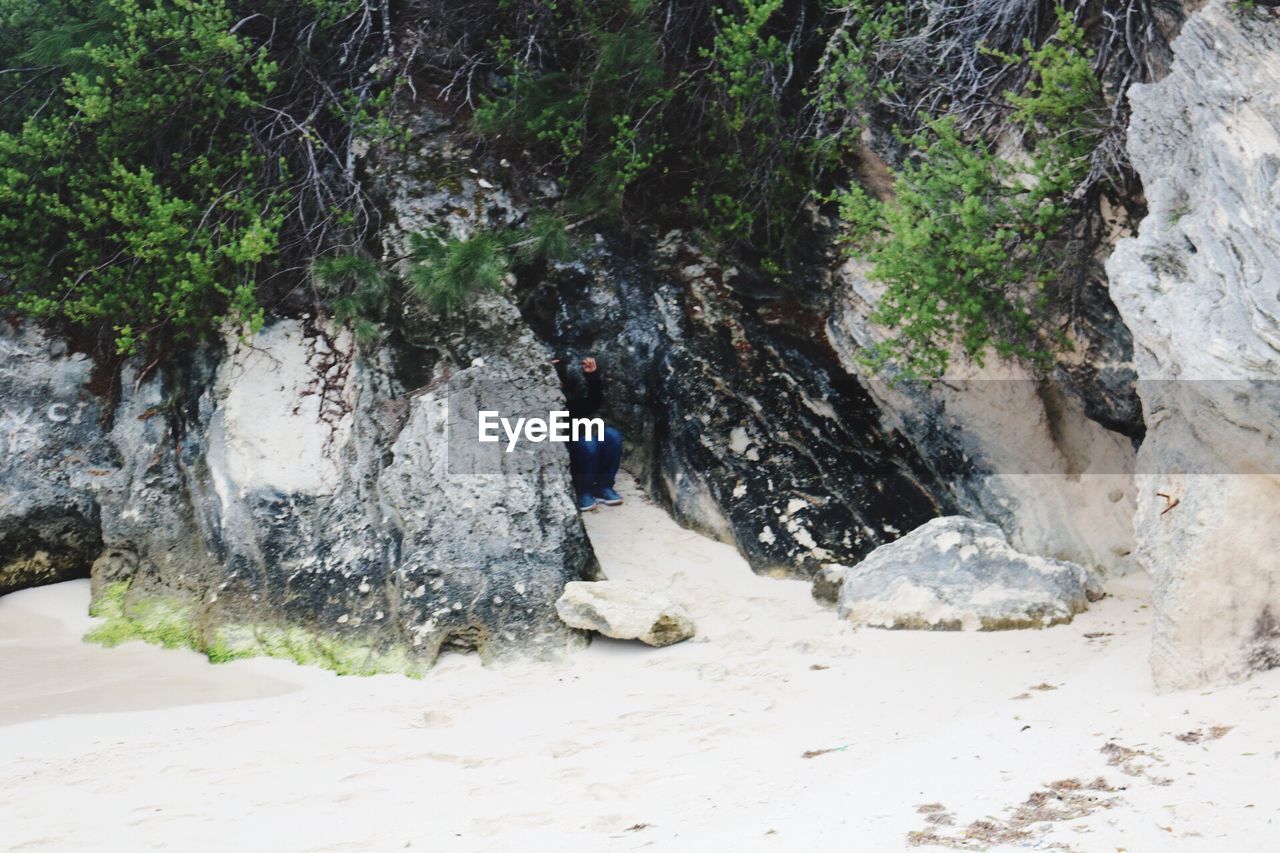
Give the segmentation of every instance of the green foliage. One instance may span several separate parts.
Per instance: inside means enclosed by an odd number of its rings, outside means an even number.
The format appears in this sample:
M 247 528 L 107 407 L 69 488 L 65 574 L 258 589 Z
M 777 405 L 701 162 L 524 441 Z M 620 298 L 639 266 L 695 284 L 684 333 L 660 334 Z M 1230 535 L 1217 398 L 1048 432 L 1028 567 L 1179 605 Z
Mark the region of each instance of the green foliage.
M 472 130 L 491 139 L 515 141 L 564 179 L 572 211 L 617 222 L 629 201 L 665 215 L 677 215 L 704 229 L 712 240 L 725 246 L 763 248 L 765 253 L 784 253 L 794 232 L 790 226 L 810 189 L 809 144 L 797 137 L 795 107 L 799 84 L 786 82 L 794 59 L 792 43 L 775 31 L 785 0 L 740 0 L 711 10 L 689 36 L 682 63 L 663 48 L 676 23 L 653 4 L 616 0 L 600 3 L 564 3 L 544 7 L 544 13 L 563 29 L 564 40 L 554 38 L 531 59 L 527 40 L 499 36 L 495 60 L 507 75 L 501 89 L 483 97 L 473 119 Z
M 315 260 L 312 266 L 312 281 L 329 304 L 338 323 L 352 327 L 360 344 L 369 347 L 380 338 L 378 321 L 387 314 L 391 297 L 389 280 L 375 260 L 361 254 L 343 254 Z
M 875 103 L 894 97 L 901 89 L 899 83 L 881 70 L 878 55 L 882 49 L 906 32 L 906 6 L 899 2 L 877 3 L 872 0 L 855 0 L 841 9 L 842 19 L 827 41 L 807 96 L 811 100 L 816 128 L 809 152 L 822 163 L 837 166 L 849 157 L 866 115 Z
M 394 259 L 388 269 L 366 255 L 353 253 L 334 255 L 314 261 L 310 273 L 318 297 L 330 306 L 336 321 L 353 328 L 362 345 L 373 345 L 380 337 L 379 324 L 385 322 L 404 296 L 423 304 L 442 318 L 454 315 L 477 293 L 500 290 L 510 271 L 551 260 L 565 260 L 573 257 L 574 247 L 569 226 L 558 216 L 542 209 L 531 213 L 524 227 L 480 232 L 464 239 L 445 234 L 411 234 L 407 257 Z
M 573 255 L 573 245 L 565 222 L 562 218 L 545 211 L 537 211 L 530 216 L 526 236 L 513 243 L 519 263 L 528 264 L 543 260 L 569 260 Z
M 896 175 L 894 198 L 881 204 L 857 188 L 841 198 L 841 213 L 851 230 L 853 249 L 871 263 L 871 278 L 886 286 L 873 318 L 893 330 L 894 336 L 870 356 L 874 366 L 892 363 L 908 377 L 937 377 L 945 371 L 953 345 L 980 362 L 988 351 L 1045 366 L 1066 342 L 1050 324 L 1050 297 L 1068 262 L 1057 240 L 1073 219 L 1073 192 L 1087 176 L 1099 129 L 1095 114 L 1102 98 L 1080 28 L 1061 10 L 1057 35 L 1039 49 L 1024 45 L 1032 77 L 1024 92 L 1008 96 L 1015 122 L 1029 143 L 1025 163 L 1000 157 L 986 142 L 964 138 L 954 117 L 926 120 L 922 129 L 907 140 L 917 155 Z M 1024 61 L 1018 57 L 1001 55 L 1006 62 Z
M 78 323 L 113 322 L 120 351 L 131 352 L 166 322 L 184 329 L 219 314 L 238 322 L 256 324 L 262 319 L 253 293 L 253 268 L 275 249 L 280 220 L 269 192 L 225 191 L 262 165 L 258 155 L 239 141 L 233 127 L 208 136 L 204 131 L 241 112 L 271 86 L 272 65 L 226 32 L 234 21 L 222 3 L 172 2 L 145 9 L 133 0 L 114 0 L 108 6 L 118 21 L 111 38 L 101 45 L 67 48 L 74 24 L 36 35 L 31 53 L 61 52 L 82 69 L 63 77 L 60 102 L 0 136 L 0 271 L 18 287 L 4 301 L 11 307 L 38 318 L 64 317 Z M 154 157 L 157 138 L 171 142 L 176 154 L 165 163 Z
M 301 4 L 244 4 L 229 0 L 103 0 L 99 2 L 0 0 L 0 15 L 7 27 L 0 39 L 0 62 L 23 69 L 0 77 L 0 188 L 0 306 L 33 317 L 104 329 L 121 353 L 199 335 L 226 321 L 253 329 L 262 322 L 258 282 L 277 265 L 281 255 L 335 233 L 345 211 L 312 209 L 324 180 L 309 171 L 334 136 L 368 131 L 377 97 L 362 97 L 340 124 L 307 126 L 289 112 L 300 98 L 318 112 L 341 113 L 342 93 L 330 98 L 331 80 L 312 90 L 317 75 L 307 52 L 331 49 L 332 28 L 362 5 L 352 0 L 314 0 Z M 311 32 L 305 49 L 285 32 L 291 24 Z
M 699 168 L 686 203 L 717 244 L 731 245 L 755 238 L 772 250 L 781 250 L 790 243 L 795 214 L 806 193 L 807 170 L 798 170 L 804 145 L 783 131 L 785 120 L 779 72 L 793 60 L 787 43 L 769 29 L 770 20 L 782 9 L 782 0 L 743 0 L 735 11 L 717 7 L 717 31 L 711 46 L 701 52 L 709 67 L 704 82 L 713 103 L 700 137 Z
M 1056 11 L 1059 27 L 1056 35 L 1037 50 L 1028 42 L 1023 46 L 1028 55 L 1027 64 L 1031 77 L 1023 93 L 1010 93 L 1006 98 L 1015 108 L 1013 119 L 1031 139 L 1032 176 L 1037 184 L 1037 191 L 1044 196 L 1061 195 L 1076 189 L 1089 170 L 1089 160 L 1102 130 L 1100 111 L 1102 100 L 1101 86 L 1092 66 L 1093 53 L 1086 49 L 1084 32 L 1074 21 L 1070 12 L 1060 6 Z M 1016 56 L 997 54 L 1008 63 L 1020 62 Z
M 396 4 L 398 26 L 422 20 L 445 53 L 431 60 L 453 66 L 445 94 L 477 87 L 471 130 L 557 176 L 567 191 L 559 212 L 618 227 L 635 211 L 651 222 L 694 226 L 707 241 L 779 280 L 804 256 L 796 241 L 810 201 L 827 198 L 834 179 L 856 167 L 869 114 L 898 121 L 908 154 L 893 201 L 881 204 L 853 190 L 840 205 L 887 292 L 879 317 L 900 333 L 882 355 L 922 373 L 937 373 L 956 341 L 977 357 L 988 350 L 1042 360 L 1058 343 L 1043 319 L 1062 260 L 1057 238 L 1079 216 L 1079 186 L 1099 137 L 1093 118 L 1100 95 L 1081 32 L 1064 12 L 1055 37 L 1040 45 L 1041 16 L 987 19 L 910 0 L 730 0 L 712 5 L 666 0 L 435 0 L 430 4 Z M 0 74 L 0 308 L 95 329 L 123 353 L 197 336 L 226 321 L 254 328 L 266 299 L 294 291 L 300 271 L 310 270 L 318 296 L 369 342 L 405 290 L 441 314 L 455 313 L 475 292 L 498 288 L 510 269 L 571 253 L 567 227 L 551 215 L 532 216 L 524 233 L 482 233 L 465 240 L 418 237 L 399 282 L 368 257 L 374 209 L 362 190 L 353 141 L 392 138 L 394 88 L 411 73 L 394 50 L 387 5 L 371 0 L 266 0 L 0 0 L 0 58 L 12 73 Z M 1028 159 L 1014 167 L 983 142 L 1010 125 L 1022 133 Z M 999 108 L 991 106 L 1010 81 L 1025 81 Z M 936 34 L 939 56 L 920 50 Z M 1006 51 L 974 52 L 984 42 Z
M 405 277 L 411 293 L 440 315 L 449 317 L 476 294 L 482 291 L 498 291 L 510 267 L 500 237 L 490 232 L 479 232 L 470 237 L 462 239 L 416 234 L 410 236 L 410 264 Z
M 196 648 L 196 639 L 189 607 L 174 604 L 164 600 L 145 600 L 126 607 L 126 599 L 130 585 L 130 581 L 119 581 L 108 585 L 92 604 L 89 615 L 105 619 L 102 624 L 90 630 L 85 636 L 84 640 L 110 647 L 126 642 L 138 640 L 170 648 Z
M 563 171 L 575 192 L 578 209 L 598 214 L 618 214 L 626 188 L 651 167 L 665 146 L 660 125 L 665 105 L 674 96 L 658 54 L 659 37 L 646 15 L 646 3 L 613 2 L 598 4 L 570 3 L 550 6 L 549 13 L 571 30 L 577 43 L 577 62 L 565 69 L 541 70 L 532 65 L 510 38 L 497 38 L 497 62 L 506 69 L 505 84 L 499 92 L 484 96 L 472 119 L 474 131 L 490 137 L 509 137 L 540 152 L 545 164 Z
M 716 247 L 741 253 L 779 278 L 794 261 L 804 206 L 832 175 L 850 166 L 869 112 L 875 104 L 898 96 L 900 86 L 886 68 L 889 45 L 909 30 L 906 1 L 851 0 L 843 4 L 802 0 L 735 0 L 713 5 L 613 0 L 535 4 L 514 0 L 499 5 L 493 53 L 482 62 L 500 68 L 502 84 L 481 97 L 471 128 L 486 139 L 521 146 L 538 165 L 558 175 L 566 185 L 569 210 L 615 223 L 630 210 L 694 226 Z

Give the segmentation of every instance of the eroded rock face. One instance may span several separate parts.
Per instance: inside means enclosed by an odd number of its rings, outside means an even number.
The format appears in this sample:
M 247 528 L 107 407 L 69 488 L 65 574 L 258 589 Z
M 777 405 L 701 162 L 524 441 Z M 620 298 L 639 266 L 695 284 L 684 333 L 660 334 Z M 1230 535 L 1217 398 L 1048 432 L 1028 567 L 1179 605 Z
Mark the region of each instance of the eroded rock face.
M 1114 572 L 1132 567 L 1135 449 L 1133 435 L 1141 433 L 1141 419 L 1129 411 L 1134 390 L 1134 375 L 1128 351 L 1128 331 L 1106 311 L 1100 311 L 1095 326 L 1087 326 L 1076 347 L 1077 378 L 1066 367 L 1039 379 L 1025 366 L 992 358 L 980 367 L 955 348 L 946 377 L 932 385 L 899 383 L 869 374 L 862 381 L 880 409 L 885 429 L 898 431 L 948 486 L 957 511 L 998 523 L 1020 550 Z M 826 333 L 850 371 L 859 372 L 858 353 L 882 340 L 886 332 L 868 321 L 881 290 L 857 263 L 848 263 L 841 271 L 842 286 Z M 1092 296 L 1110 305 L 1104 282 Z
M 879 548 L 847 572 L 839 592 L 838 613 L 856 626 L 902 629 L 949 630 L 997 630 L 1046 627 L 1069 621 L 1103 593 L 1091 573 L 1077 564 L 1023 554 L 1010 547 L 1003 532 L 994 525 L 957 515 L 934 519 L 895 542 Z
M 678 521 L 736 545 L 757 572 L 809 576 L 827 562 L 849 563 L 953 506 L 941 473 L 928 468 L 900 433 L 884 429 L 874 400 L 841 363 L 824 334 L 826 294 L 816 286 L 807 302 L 698 253 L 679 233 L 671 233 L 653 250 L 634 257 L 601 243 L 580 262 L 559 265 L 521 291 L 522 312 L 543 339 L 558 342 L 566 359 L 595 354 L 605 372 L 605 414 L 625 432 L 627 465 L 652 492 L 667 502 Z
M 99 508 L 90 484 L 114 466 L 112 449 L 104 440 L 101 400 L 88 391 L 93 366 L 83 354 L 69 352 L 64 342 L 47 337 L 32 326 L 0 318 L 0 594 L 26 587 L 88 575 L 88 566 L 100 553 Z
M 483 399 L 506 413 L 543 412 L 563 408 L 563 396 L 547 351 L 503 295 L 486 293 L 447 321 L 411 304 L 396 317 L 381 345 L 360 349 L 349 333 L 304 310 L 272 318 L 248 341 L 233 334 L 140 373 L 142 363 L 126 362 L 109 402 L 88 392 L 90 363 L 30 330 L 4 327 L 0 396 L 4 409 L 0 515 L 0 590 L 92 571 L 95 606 L 124 632 L 190 644 L 219 659 L 263 652 L 348 672 L 421 671 L 445 648 L 475 650 L 488 659 L 512 653 L 549 655 L 585 640 L 556 616 L 555 603 L 567 582 L 595 576 L 597 567 L 569 487 L 565 449 L 509 460 L 499 452 L 485 469 L 464 465 L 453 427 L 460 400 Z M 439 226 L 458 234 L 508 221 L 514 215 L 505 196 L 453 157 L 439 121 L 421 126 L 418 153 L 397 167 L 386 188 L 388 253 L 402 254 L 407 233 Z
M 696 632 L 694 622 L 683 607 L 661 592 L 628 582 L 607 581 L 573 582 L 566 585 L 564 592 L 555 606 L 563 622 L 574 628 L 594 631 L 615 639 L 634 639 L 656 647 L 667 646 L 693 637 Z
M 1150 210 L 1136 238 L 1121 242 L 1108 265 L 1115 300 L 1134 336 L 1141 395 L 1149 429 L 1139 455 L 1140 476 L 1135 527 L 1140 561 L 1153 576 L 1156 624 L 1151 663 L 1157 685 L 1168 690 L 1238 680 L 1255 671 L 1280 665 L 1280 524 L 1280 456 L 1276 440 L 1280 409 L 1280 28 L 1267 10 L 1251 11 L 1217 0 L 1189 19 L 1174 46 L 1176 58 L 1169 76 L 1159 83 L 1130 89 L 1133 114 L 1127 146 L 1144 182 Z
M 432 385 L 406 388 L 403 369 L 387 351 L 370 360 L 359 356 L 348 336 L 311 321 L 276 319 L 249 342 L 228 339 L 225 353 L 201 353 L 181 372 L 160 373 L 124 395 L 110 436 L 125 464 L 99 484 L 105 554 L 95 568 L 95 590 L 117 596 L 125 583 L 124 611 L 158 601 L 190 621 L 193 644 L 222 656 L 258 653 L 284 655 L 349 671 L 419 671 L 444 648 L 473 649 L 490 658 L 511 652 L 548 654 L 580 640 L 557 619 L 553 606 L 565 583 L 592 574 L 593 558 L 568 488 L 566 458 L 549 454 L 539 470 L 457 474 L 449 465 L 449 390 L 479 375 L 487 383 L 519 377 L 501 403 L 517 411 L 558 406 L 559 389 L 550 366 L 530 377 L 529 364 L 546 363 L 531 335 L 512 321 L 514 309 L 496 297 L 473 315 L 467 346 L 492 353 L 489 361 L 458 363 L 443 337 Z
M 1091 414 L 1132 432 L 1132 372 L 1123 341 L 1086 372 L 1112 377 L 1092 398 L 1076 393 L 1084 384 L 1067 379 L 1039 381 L 1019 366 L 993 365 L 983 371 L 957 360 L 969 372 L 932 388 L 903 386 L 867 376 L 857 353 L 877 339 L 868 319 L 876 296 L 849 266 L 824 278 L 819 269 L 805 293 L 790 293 L 714 262 L 673 232 L 650 253 L 629 256 L 602 242 L 579 263 L 559 265 L 520 291 L 522 311 L 544 340 L 559 342 L 567 357 L 596 354 L 607 373 L 606 412 L 627 436 L 627 464 L 682 522 L 735 545 L 759 572 L 813 576 L 829 563 L 849 565 L 936 515 L 963 512 L 999 523 L 1023 550 L 1113 571 L 1128 568 L 1132 539 L 1134 443 L 1131 436 L 1093 420 Z

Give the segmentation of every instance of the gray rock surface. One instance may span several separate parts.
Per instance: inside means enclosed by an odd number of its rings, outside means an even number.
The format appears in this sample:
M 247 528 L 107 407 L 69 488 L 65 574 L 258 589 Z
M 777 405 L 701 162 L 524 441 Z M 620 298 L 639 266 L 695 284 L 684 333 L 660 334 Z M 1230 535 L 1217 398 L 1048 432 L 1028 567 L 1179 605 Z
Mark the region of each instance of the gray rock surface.
M 578 262 L 555 265 L 537 280 L 523 283 L 518 291 L 522 313 L 544 340 L 557 342 L 566 357 L 596 354 L 605 373 L 605 414 L 626 435 L 627 467 L 683 524 L 735 545 L 758 573 L 810 577 L 827 562 L 851 563 L 935 515 L 952 510 L 947 485 L 895 431 L 885 429 L 873 400 L 839 360 L 822 334 L 830 281 L 815 281 L 801 292 L 787 292 L 703 254 L 681 232 L 670 232 L 652 247 L 628 255 L 626 248 L 602 240 Z
M 518 414 L 563 408 L 563 396 L 548 353 L 503 294 L 486 294 L 446 321 L 418 308 L 398 317 L 382 345 L 362 350 L 347 332 L 312 314 L 271 318 L 250 341 L 233 334 L 139 375 L 141 363 L 125 363 L 110 406 L 89 391 L 90 362 L 30 330 L 3 327 L 0 396 L 5 413 L 0 479 L 0 590 L 92 571 L 95 607 L 142 629 L 160 619 L 167 632 L 220 659 L 263 652 L 348 672 L 422 671 L 446 648 L 475 650 L 488 659 L 511 653 L 549 655 L 585 640 L 559 620 L 554 605 L 566 582 L 595 576 L 596 564 L 569 487 L 567 453 L 557 444 L 538 454 L 469 454 L 462 412 L 481 399 L 496 409 Z M 507 215 L 500 194 L 481 204 L 479 179 L 440 148 L 436 125 L 427 125 L 418 158 L 397 165 L 400 178 L 388 188 L 387 241 L 395 252 L 408 232 L 438 225 L 459 232 Z
M 90 485 L 114 465 L 112 449 L 104 440 L 101 401 L 86 389 L 92 377 L 92 363 L 82 354 L 69 352 L 66 343 L 46 336 L 34 327 L 0 319 L 0 594 L 26 587 L 87 575 L 89 564 L 100 552 L 99 508 Z
M 1002 531 L 994 525 L 959 516 L 936 518 L 893 543 L 882 546 L 847 572 L 839 594 L 838 613 L 858 626 L 903 629 L 946 630 L 996 630 L 1045 627 L 1069 621 L 1103 593 L 1090 572 L 1076 564 L 1022 554 L 1011 547 Z
M 828 562 L 851 564 L 936 515 L 964 513 L 996 522 L 1026 551 L 1114 571 L 1131 565 L 1135 462 L 1132 371 L 1126 329 L 1106 310 L 1078 346 L 1081 380 L 1043 381 L 1016 365 L 964 366 L 956 381 L 915 389 L 869 378 L 858 355 L 878 334 L 868 321 L 876 295 L 853 264 L 840 265 L 834 251 L 814 263 L 803 286 L 789 289 L 709 257 L 678 231 L 636 249 L 601 240 L 579 261 L 552 265 L 543 276 L 530 276 L 516 288 L 522 313 L 542 338 L 569 355 L 595 354 L 607 373 L 606 415 L 627 434 L 627 465 L 680 522 L 735 545 L 758 572 L 812 577 Z
M 1113 294 L 1134 339 L 1141 396 L 1149 429 L 1139 455 L 1139 491 L 1135 526 L 1139 558 L 1154 580 L 1153 602 L 1156 618 L 1151 663 L 1156 685 L 1169 690 L 1236 680 L 1280 664 L 1280 443 L 1276 440 L 1280 417 L 1280 27 L 1269 11 L 1216 0 L 1191 17 L 1174 45 L 1175 59 L 1170 75 L 1158 84 L 1133 87 L 1128 150 L 1142 177 L 1150 209 L 1136 238 L 1122 241 L 1108 264 Z
M 276 319 L 248 344 L 228 339 L 225 353 L 202 353 L 180 376 L 164 371 L 121 398 L 111 438 L 124 464 L 98 483 L 105 554 L 94 568 L 97 595 L 126 584 L 125 610 L 160 600 L 190 622 L 194 646 L 225 656 L 266 652 L 329 665 L 342 671 L 421 671 L 445 648 L 474 649 L 487 658 L 509 653 L 550 654 L 580 640 L 557 619 L 553 605 L 566 581 L 592 575 L 594 561 L 569 491 L 564 453 L 540 456 L 538 468 L 472 473 L 451 467 L 449 416 L 455 389 L 477 380 L 498 389 L 497 404 L 518 411 L 559 406 L 559 389 L 550 367 L 530 376 L 529 365 L 546 362 L 529 333 L 511 322 L 511 305 L 496 302 L 472 317 L 467 346 L 492 354 L 481 366 L 478 355 L 462 365 L 445 349 L 428 388 L 406 388 L 403 370 L 387 353 L 368 359 L 357 352 L 346 334 L 300 320 Z M 188 396 L 175 404 L 163 388 L 186 390 Z
M 943 382 L 907 384 L 865 374 L 861 380 L 878 406 L 884 429 L 900 432 L 949 491 L 952 511 L 998 523 L 1020 550 L 1110 571 L 1124 571 L 1132 566 L 1135 448 L 1131 437 L 1102 423 L 1072 379 L 1062 375 L 1040 378 L 1024 366 L 991 358 L 980 367 L 955 348 Z M 881 340 L 887 332 L 868 321 L 882 288 L 868 279 L 861 265 L 849 262 L 840 272 L 844 285 L 826 331 L 832 345 L 851 371 L 859 371 L 861 352 Z M 1092 336 L 1078 341 L 1075 358 L 1093 374 L 1132 374 L 1131 363 L 1092 355 L 1091 340 L 1112 334 L 1110 329 L 1092 329 Z M 1118 388 L 1107 396 L 1125 397 Z M 1125 343 L 1129 334 L 1120 326 Z
M 593 631 L 615 639 L 635 639 L 655 647 L 667 646 L 694 637 L 696 630 L 693 621 L 684 608 L 662 592 L 629 582 L 603 580 L 592 582 L 572 582 L 566 585 L 563 594 L 556 603 L 556 610 L 565 624 L 574 628 Z

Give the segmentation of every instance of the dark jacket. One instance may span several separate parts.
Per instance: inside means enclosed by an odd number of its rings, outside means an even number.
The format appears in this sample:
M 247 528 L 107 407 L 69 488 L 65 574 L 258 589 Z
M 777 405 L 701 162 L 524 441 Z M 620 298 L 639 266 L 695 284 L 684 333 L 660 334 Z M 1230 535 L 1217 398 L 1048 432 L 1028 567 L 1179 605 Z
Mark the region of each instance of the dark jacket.
M 603 380 L 598 367 L 595 372 L 582 374 L 585 380 L 586 392 L 585 396 L 577 396 L 566 387 L 567 407 L 571 418 L 582 418 L 589 417 L 599 410 L 603 401 Z M 578 392 L 581 392 L 581 383 L 575 383 Z

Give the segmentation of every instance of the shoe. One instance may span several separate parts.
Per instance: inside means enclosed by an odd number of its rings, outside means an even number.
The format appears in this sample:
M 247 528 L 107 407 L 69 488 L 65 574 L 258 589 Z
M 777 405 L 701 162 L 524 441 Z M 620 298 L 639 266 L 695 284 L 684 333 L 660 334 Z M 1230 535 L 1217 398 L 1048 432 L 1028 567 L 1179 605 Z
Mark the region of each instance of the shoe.
M 594 495 L 597 500 L 606 505 L 612 506 L 621 505 L 624 499 L 611 487 L 603 487 L 595 490 Z
M 580 495 L 579 496 L 579 508 L 581 512 L 587 512 L 597 510 L 597 503 L 594 497 L 590 494 L 585 493 Z

